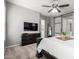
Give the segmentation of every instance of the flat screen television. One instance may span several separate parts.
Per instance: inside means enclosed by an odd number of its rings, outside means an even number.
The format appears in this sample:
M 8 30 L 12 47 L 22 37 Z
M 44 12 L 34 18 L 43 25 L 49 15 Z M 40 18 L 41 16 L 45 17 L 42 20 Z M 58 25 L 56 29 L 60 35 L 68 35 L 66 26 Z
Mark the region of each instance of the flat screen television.
M 38 25 L 39 24 L 35 23 L 24 22 L 24 31 L 38 31 Z

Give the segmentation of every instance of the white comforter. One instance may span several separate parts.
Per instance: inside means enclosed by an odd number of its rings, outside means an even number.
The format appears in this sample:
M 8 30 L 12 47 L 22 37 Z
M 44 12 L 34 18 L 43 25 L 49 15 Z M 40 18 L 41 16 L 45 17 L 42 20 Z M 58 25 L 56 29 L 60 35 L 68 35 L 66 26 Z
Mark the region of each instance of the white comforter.
M 55 37 L 50 37 L 52 38 L 44 38 L 40 43 L 37 49 L 39 53 L 40 52 L 41 52 L 42 49 L 46 50 L 48 52 L 52 55 L 58 58 L 59 59 L 74 59 L 74 55 L 73 57 L 74 53 L 73 55 L 74 50 L 73 52 L 74 46 L 74 40 L 70 40 L 64 41 L 60 40 Z

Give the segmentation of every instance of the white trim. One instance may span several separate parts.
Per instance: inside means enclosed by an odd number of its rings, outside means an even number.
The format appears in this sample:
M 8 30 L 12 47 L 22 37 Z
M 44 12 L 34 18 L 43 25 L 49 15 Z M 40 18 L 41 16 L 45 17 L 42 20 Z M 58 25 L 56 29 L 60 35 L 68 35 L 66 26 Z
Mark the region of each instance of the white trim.
M 8 46 L 5 48 L 7 48 L 13 47 L 18 46 L 22 44 L 17 44 L 15 45 Z

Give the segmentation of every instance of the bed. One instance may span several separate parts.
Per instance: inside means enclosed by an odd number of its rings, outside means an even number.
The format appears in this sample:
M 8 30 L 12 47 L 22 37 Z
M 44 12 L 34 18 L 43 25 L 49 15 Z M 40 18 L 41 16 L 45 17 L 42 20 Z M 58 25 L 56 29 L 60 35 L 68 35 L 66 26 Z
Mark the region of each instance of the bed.
M 56 36 L 54 37 L 46 38 L 42 39 L 40 43 L 37 48 L 38 53 L 39 53 L 43 50 L 47 51 L 50 55 L 54 56 L 58 59 L 74 59 L 74 50 L 73 52 L 74 48 L 74 40 L 73 39 L 71 40 L 63 41 L 59 39 L 56 38 Z M 73 37 L 72 35 L 71 37 Z

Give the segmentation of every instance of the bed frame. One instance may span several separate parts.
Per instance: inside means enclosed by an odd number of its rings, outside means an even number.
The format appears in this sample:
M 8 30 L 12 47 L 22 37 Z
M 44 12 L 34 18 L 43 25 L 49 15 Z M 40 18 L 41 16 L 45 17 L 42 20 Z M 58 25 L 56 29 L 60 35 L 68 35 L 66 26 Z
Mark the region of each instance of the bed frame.
M 44 55 L 47 59 L 59 59 L 54 56 L 49 54 L 47 51 L 43 50 L 39 53 L 38 52 L 36 56 L 39 58 L 40 58 Z
M 43 50 L 39 53 L 38 54 L 38 50 L 36 56 L 37 58 L 41 58 L 44 54 L 47 59 L 59 59 L 55 57 L 56 56 L 51 55 L 46 51 L 42 49 Z M 39 45 L 42 39 L 43 38 L 37 38 L 37 47 Z

